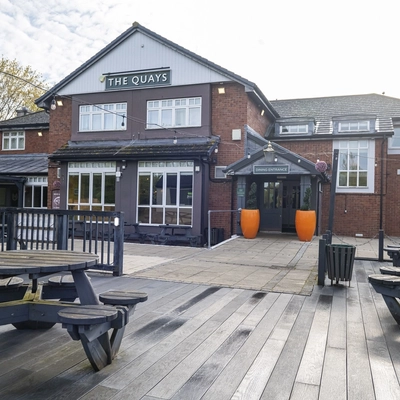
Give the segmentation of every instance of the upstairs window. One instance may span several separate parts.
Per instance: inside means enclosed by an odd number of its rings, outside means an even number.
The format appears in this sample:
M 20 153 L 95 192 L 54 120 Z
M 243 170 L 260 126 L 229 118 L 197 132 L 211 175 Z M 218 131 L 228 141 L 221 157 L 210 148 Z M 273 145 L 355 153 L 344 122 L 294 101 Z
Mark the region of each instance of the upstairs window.
M 24 150 L 25 148 L 25 132 L 3 132 L 2 150 Z
M 370 129 L 370 121 L 355 121 L 353 122 L 339 122 L 338 132 L 358 132 L 369 131 Z
M 114 103 L 112 104 L 106 104 L 86 105 L 80 106 L 79 125 L 79 131 L 105 131 L 126 130 L 127 103 Z
M 337 192 L 348 193 L 374 193 L 375 158 L 375 144 L 373 140 L 344 140 L 342 141 L 334 142 L 334 148 L 339 149 L 338 169 Z
M 306 124 L 302 124 L 300 125 L 282 125 L 280 128 L 280 133 L 283 134 L 304 134 L 308 133 L 308 125 Z
M 389 140 L 389 148 L 392 149 L 400 150 L 400 126 L 396 127 L 395 125 L 394 130 L 394 134 Z
M 147 102 L 147 129 L 158 129 L 176 127 L 176 128 L 183 127 L 192 127 L 201 126 L 201 106 L 202 104 L 201 97 L 195 97 L 193 98 L 172 99 L 164 100 L 155 100 Z

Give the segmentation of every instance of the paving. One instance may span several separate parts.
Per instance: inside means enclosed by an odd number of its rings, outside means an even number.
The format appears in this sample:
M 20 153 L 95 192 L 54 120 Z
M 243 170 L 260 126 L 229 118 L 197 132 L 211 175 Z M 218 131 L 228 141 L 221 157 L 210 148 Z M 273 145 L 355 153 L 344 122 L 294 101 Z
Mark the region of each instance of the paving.
M 317 280 L 319 241 L 320 237 L 314 237 L 311 242 L 302 242 L 293 234 L 260 233 L 255 239 L 246 239 L 241 236 L 235 236 L 211 248 L 195 248 L 183 246 L 171 246 L 131 243 L 125 243 L 124 250 L 124 273 L 136 277 L 178 282 L 193 283 L 271 292 L 310 295 Z M 352 237 L 334 237 L 332 243 L 356 245 L 356 258 L 378 260 L 378 240 Z M 385 244 L 400 243 L 398 239 L 385 239 Z

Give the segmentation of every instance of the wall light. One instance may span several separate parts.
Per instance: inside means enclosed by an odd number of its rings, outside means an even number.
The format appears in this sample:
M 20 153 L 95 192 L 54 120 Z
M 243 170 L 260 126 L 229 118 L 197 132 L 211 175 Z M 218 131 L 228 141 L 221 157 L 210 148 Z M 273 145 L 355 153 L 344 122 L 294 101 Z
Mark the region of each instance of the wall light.
M 225 88 L 223 87 L 219 87 L 218 89 L 218 93 L 221 94 L 225 94 Z
M 42 132 L 40 131 L 37 133 L 39 137 L 42 137 Z
M 261 116 L 263 116 L 265 111 L 264 110 L 263 108 L 261 111 Z
M 55 110 L 56 108 L 56 102 L 54 97 L 53 99 L 50 106 L 51 110 Z
M 62 100 L 57 100 L 56 102 L 57 106 L 63 106 L 63 104 Z

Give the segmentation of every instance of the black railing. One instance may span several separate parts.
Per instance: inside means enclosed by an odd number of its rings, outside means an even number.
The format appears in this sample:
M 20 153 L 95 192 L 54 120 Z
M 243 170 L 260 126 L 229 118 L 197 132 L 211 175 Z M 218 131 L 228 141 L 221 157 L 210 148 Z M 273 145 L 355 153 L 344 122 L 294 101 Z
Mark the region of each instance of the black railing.
M 0 208 L 0 250 L 31 249 L 43 249 L 76 250 L 94 253 L 99 255 L 99 262 L 95 269 L 112 271 L 115 276 L 122 275 L 123 263 L 124 223 L 124 214 L 119 212 L 81 211 L 16 208 Z

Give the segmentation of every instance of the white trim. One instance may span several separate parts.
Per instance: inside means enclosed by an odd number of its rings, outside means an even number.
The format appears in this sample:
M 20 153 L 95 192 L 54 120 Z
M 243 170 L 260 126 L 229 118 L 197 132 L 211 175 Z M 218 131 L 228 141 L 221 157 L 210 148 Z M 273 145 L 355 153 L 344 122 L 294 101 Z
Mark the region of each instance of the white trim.
M 25 150 L 26 138 L 25 131 L 6 131 L 8 132 L 3 132 L 2 139 L 2 150 L 4 151 L 8 151 Z M 23 147 L 18 147 L 20 142 L 20 139 L 23 139 L 22 144 L 23 142 Z M 13 148 L 11 146 L 12 142 L 16 142 L 17 147 Z M 5 142 L 6 138 L 8 142 L 8 148 L 5 147 Z
M 373 140 L 361 139 L 363 140 L 353 140 L 356 142 L 365 141 L 368 143 L 367 156 L 367 187 L 345 187 L 339 186 L 339 166 L 338 164 L 336 191 L 338 193 L 374 193 L 375 189 L 374 182 L 375 184 L 375 141 Z M 350 142 L 350 140 L 337 140 L 333 142 L 333 149 L 339 149 L 339 161 L 340 159 L 340 150 L 339 146 L 340 142 Z

